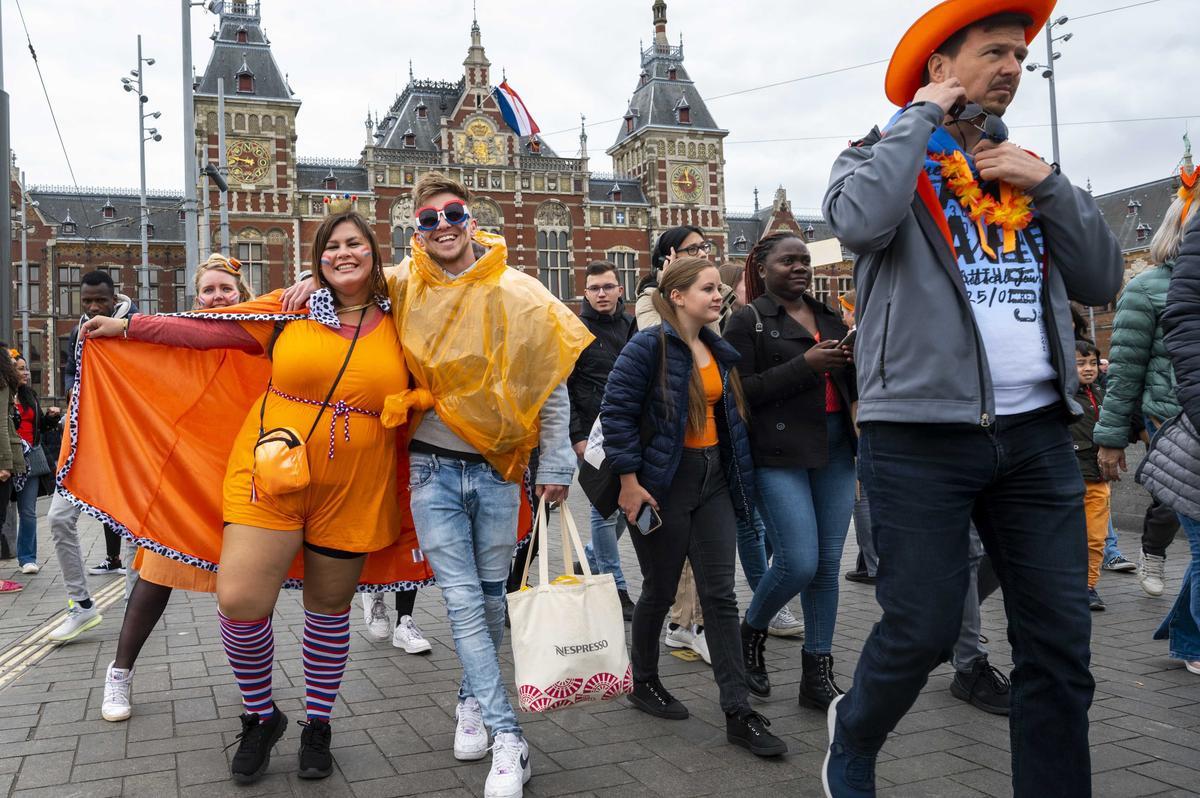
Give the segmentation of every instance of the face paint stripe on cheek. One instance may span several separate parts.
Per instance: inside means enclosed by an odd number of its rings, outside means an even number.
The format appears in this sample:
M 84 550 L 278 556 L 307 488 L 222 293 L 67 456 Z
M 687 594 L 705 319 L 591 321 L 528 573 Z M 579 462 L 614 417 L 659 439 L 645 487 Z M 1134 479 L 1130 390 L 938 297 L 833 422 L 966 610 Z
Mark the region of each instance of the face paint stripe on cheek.
M 320 260 L 320 265 L 325 266 L 332 265 L 332 258 L 328 256 L 323 256 Z

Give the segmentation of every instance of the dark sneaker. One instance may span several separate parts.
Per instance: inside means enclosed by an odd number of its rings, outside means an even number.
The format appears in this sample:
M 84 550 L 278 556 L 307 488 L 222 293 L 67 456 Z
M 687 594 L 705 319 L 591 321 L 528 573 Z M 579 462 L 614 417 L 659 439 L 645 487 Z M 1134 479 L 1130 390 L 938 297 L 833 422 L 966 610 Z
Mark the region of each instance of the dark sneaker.
M 744 668 L 747 686 L 751 694 L 759 698 L 765 698 L 770 695 L 771 689 L 769 678 L 765 664 L 765 646 L 768 634 L 766 629 L 758 630 L 750 626 L 744 619 L 740 628 Z
M 126 570 L 119 559 L 111 558 L 107 558 L 99 564 L 88 568 L 88 574 L 93 575 L 120 574 L 125 574 Z
M 830 705 L 827 718 L 827 727 L 830 740 L 822 768 L 822 781 L 826 796 L 832 798 L 874 798 L 876 794 L 874 772 L 876 756 L 853 752 L 837 735 L 837 706 L 845 696 L 837 696 Z
M 304 779 L 323 779 L 332 773 L 333 759 L 330 752 L 331 726 L 326 720 L 314 718 L 307 721 L 301 721 L 300 725 L 306 728 L 301 732 L 299 755 L 299 766 L 298 777 Z
M 1007 716 L 1010 712 L 1010 684 L 1008 678 L 983 657 L 975 661 L 970 672 L 957 672 L 950 688 L 952 695 L 988 713 Z
M 778 756 L 786 753 L 788 749 L 785 742 L 768 731 L 770 721 L 756 712 L 748 710 L 736 715 L 726 715 L 727 740 L 731 743 L 745 748 L 755 755 L 763 757 Z
M 630 703 L 635 707 L 646 713 L 663 719 L 678 720 L 688 719 L 689 715 L 687 708 L 670 694 L 657 676 L 650 680 L 643 682 L 635 681 L 633 691 L 629 696 Z
M 871 575 L 865 570 L 848 571 L 845 575 L 845 579 L 849 581 L 864 584 L 876 584 L 876 577 Z
M 1106 611 L 1106 606 L 1104 602 L 1100 597 L 1094 588 L 1088 588 L 1088 597 L 1089 609 L 1092 611 Z
M 1134 572 L 1138 570 L 1138 566 L 1134 562 L 1127 560 L 1122 554 L 1117 554 L 1103 564 L 1102 569 L 1115 572 Z
M 274 713 L 266 720 L 261 722 L 258 714 L 241 714 L 242 731 L 235 739 L 238 747 L 231 764 L 231 773 L 237 783 L 248 784 L 253 783 L 259 780 L 268 767 L 272 748 L 282 735 L 287 725 L 287 717 L 275 706 Z
M 625 621 L 632 621 L 634 609 L 636 605 L 630 598 L 627 590 L 618 590 L 618 593 L 621 605 L 623 617 Z

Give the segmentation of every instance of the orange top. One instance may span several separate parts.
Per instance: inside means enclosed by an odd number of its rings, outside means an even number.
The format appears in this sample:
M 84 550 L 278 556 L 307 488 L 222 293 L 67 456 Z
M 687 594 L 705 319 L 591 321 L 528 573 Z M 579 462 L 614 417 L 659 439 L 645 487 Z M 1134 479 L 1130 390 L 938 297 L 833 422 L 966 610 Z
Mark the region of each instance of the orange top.
M 706 403 L 706 413 L 704 427 L 698 434 L 689 430 L 685 435 L 684 444 L 685 448 L 699 449 L 718 445 L 718 435 L 715 414 L 715 405 L 721 399 L 723 390 L 721 376 L 716 363 L 710 352 L 710 359 L 708 364 L 700 368 Z

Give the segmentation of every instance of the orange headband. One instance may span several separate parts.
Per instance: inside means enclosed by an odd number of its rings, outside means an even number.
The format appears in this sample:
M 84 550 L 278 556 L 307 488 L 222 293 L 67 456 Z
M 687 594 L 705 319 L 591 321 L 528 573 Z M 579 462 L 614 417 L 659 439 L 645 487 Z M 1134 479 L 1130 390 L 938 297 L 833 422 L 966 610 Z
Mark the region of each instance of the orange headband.
M 1198 178 L 1200 178 L 1200 167 L 1194 167 L 1189 173 L 1186 167 L 1180 166 L 1180 173 L 1181 185 L 1178 191 L 1177 196 L 1185 202 L 1180 217 L 1181 223 L 1185 221 L 1188 215 L 1191 205 L 1196 198 Z
M 853 313 L 855 310 L 855 306 L 847 301 L 844 296 L 839 295 L 838 301 L 841 306 L 845 311 Z

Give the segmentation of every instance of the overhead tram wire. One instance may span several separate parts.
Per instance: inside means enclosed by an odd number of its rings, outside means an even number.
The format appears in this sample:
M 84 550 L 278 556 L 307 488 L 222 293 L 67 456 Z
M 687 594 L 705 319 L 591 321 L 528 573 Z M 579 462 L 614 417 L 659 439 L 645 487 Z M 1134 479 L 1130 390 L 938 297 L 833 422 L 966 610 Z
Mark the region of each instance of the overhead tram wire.
M 790 84 L 888 63 L 891 58 L 886 58 L 850 66 L 833 69 L 789 79 L 733 91 L 701 99 L 706 102 L 749 93 Z M 1157 3 L 1162 0 L 1143 0 L 1139 2 L 1079 15 L 1072 15 L 1071 20 L 1077 20 L 1099 16 L 1124 10 Z M 618 121 L 624 117 L 615 117 L 587 123 L 585 129 Z M 579 129 L 573 125 L 572 127 L 539 134 L 544 137 L 569 133 Z M 843 137 L 816 137 L 819 139 Z
M 57 118 L 40 65 L 24 16 L 20 0 L 16 0 L 16 6 L 27 40 L 27 45 L 37 72 L 48 108 L 72 182 L 77 192 L 80 189 Z M 86 203 L 81 203 L 85 223 L 89 231 L 89 238 L 92 225 Z
M 1163 116 L 1064 122 L 1058 122 L 1060 127 L 1067 126 L 1100 125 L 1149 122 L 1187 120 L 1200 118 L 1200 113 L 1189 115 Z M 820 136 L 791 137 L 751 140 L 729 140 L 724 143 L 728 145 L 739 144 L 758 144 L 834 140 L 854 140 L 855 136 L 839 135 L 824 135 Z M 1050 127 L 1048 123 L 1011 125 L 1009 129 L 1029 129 Z

